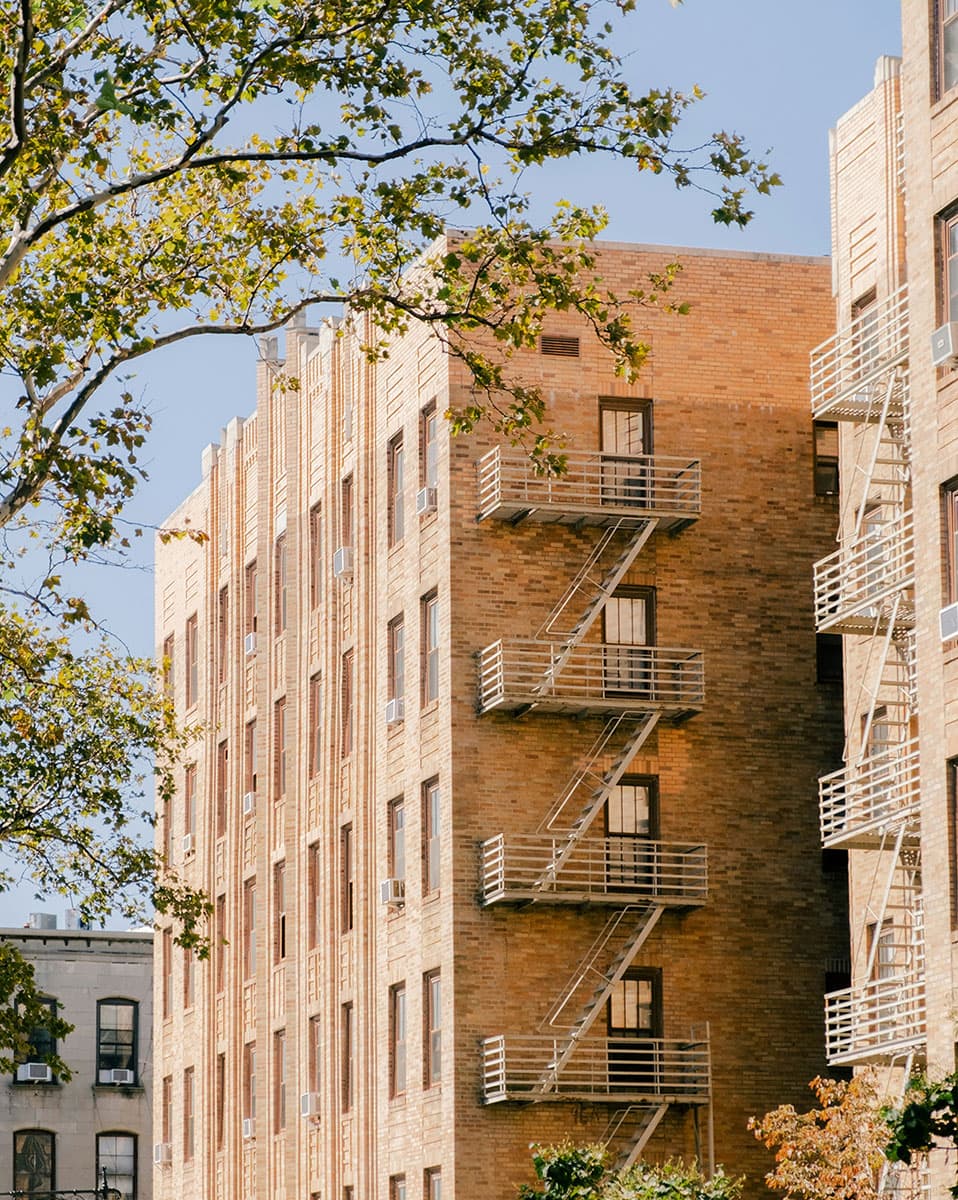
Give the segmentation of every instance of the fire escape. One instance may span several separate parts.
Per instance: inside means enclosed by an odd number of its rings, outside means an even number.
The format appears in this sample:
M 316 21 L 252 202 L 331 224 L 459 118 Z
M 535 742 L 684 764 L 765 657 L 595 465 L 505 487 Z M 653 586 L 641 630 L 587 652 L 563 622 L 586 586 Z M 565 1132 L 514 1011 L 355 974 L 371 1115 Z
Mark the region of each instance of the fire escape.
M 846 765 L 819 781 L 823 846 L 861 851 L 855 862 L 859 894 L 853 898 L 853 985 L 826 996 L 827 1051 L 830 1064 L 880 1064 L 909 1067 L 925 1043 L 925 994 L 922 927 L 917 706 L 915 679 L 914 600 L 915 561 L 911 504 L 907 293 L 904 287 L 865 311 L 812 354 L 811 383 L 813 416 L 844 423 L 841 548 L 815 565 L 816 629 L 850 636 L 845 655 L 850 678 L 858 681 L 857 697 L 846 681 Z
M 523 454 L 498 447 L 479 462 L 479 519 L 495 519 L 516 525 L 526 520 L 599 528 L 599 539 L 536 638 L 499 640 L 479 654 L 479 710 L 523 714 L 531 710 L 606 718 L 601 733 L 535 833 L 492 837 L 482 845 L 481 896 L 482 904 L 604 906 L 610 915 L 597 938 L 559 993 L 535 1035 L 487 1037 L 482 1046 L 484 1102 L 588 1101 L 619 1106 L 605 1134 L 620 1145 L 620 1166 L 634 1163 L 672 1104 L 697 1112 L 710 1101 L 710 1063 L 707 1033 L 684 1040 L 645 1038 L 614 1039 L 596 1034 L 597 1022 L 649 934 L 667 911 L 701 906 L 707 897 L 706 847 L 638 838 L 628 845 L 598 830 L 607 804 L 645 742 L 658 726 L 680 722 L 700 710 L 704 699 L 703 657 L 701 651 L 603 642 L 589 635 L 620 583 L 655 530 L 676 532 L 697 518 L 701 503 L 700 463 L 656 455 L 569 454 L 566 474 L 558 478 L 535 476 Z

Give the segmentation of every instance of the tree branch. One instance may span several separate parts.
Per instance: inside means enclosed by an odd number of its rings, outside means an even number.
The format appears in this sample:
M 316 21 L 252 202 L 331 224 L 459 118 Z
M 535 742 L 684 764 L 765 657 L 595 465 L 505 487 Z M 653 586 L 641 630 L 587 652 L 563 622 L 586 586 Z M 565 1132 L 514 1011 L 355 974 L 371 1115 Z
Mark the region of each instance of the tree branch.
M 31 0 L 20 0 L 20 14 L 19 41 L 10 80 L 10 136 L 0 158 L 0 179 L 10 169 L 19 156 L 26 139 L 25 100 L 27 86 L 26 77 L 34 31 Z

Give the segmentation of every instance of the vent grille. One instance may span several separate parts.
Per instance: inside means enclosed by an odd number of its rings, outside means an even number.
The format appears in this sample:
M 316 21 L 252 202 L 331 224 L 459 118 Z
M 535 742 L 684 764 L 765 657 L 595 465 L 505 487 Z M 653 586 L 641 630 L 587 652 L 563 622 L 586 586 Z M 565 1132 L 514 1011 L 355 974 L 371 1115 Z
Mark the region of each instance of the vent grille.
M 578 337 L 557 335 L 541 335 L 541 351 L 542 355 L 569 357 L 578 358 L 580 342 Z

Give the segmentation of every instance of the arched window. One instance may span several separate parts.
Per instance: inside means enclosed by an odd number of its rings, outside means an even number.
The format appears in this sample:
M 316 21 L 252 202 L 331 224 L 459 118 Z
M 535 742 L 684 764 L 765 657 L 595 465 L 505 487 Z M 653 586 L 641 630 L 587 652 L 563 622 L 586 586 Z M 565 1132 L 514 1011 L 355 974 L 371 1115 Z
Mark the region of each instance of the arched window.
M 137 1162 L 137 1139 L 135 1134 L 124 1131 L 110 1131 L 96 1135 L 96 1176 L 98 1185 L 102 1185 L 105 1172 L 107 1186 L 118 1191 L 123 1200 L 135 1200 L 136 1194 Z
M 130 1086 L 137 1082 L 137 1041 L 138 1005 L 135 1001 L 118 998 L 111 998 L 98 1001 L 97 1042 L 97 1080 L 100 1085 Z
M 55 1135 L 50 1131 L 39 1129 L 16 1130 L 13 1135 L 13 1190 L 29 1196 L 45 1194 L 53 1191 L 55 1187 Z

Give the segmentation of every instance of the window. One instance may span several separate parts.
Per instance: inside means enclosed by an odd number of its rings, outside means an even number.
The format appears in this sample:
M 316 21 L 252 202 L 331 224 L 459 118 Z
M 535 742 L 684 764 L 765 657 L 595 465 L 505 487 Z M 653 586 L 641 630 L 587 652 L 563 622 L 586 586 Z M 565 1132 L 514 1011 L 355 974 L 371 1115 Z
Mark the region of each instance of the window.
M 162 935 L 162 1014 L 165 1019 L 172 1015 L 172 932 L 171 928 L 164 928 Z
M 354 1097 L 354 1014 L 352 1002 L 342 1005 L 341 1022 L 341 1096 L 342 1110 L 345 1113 L 352 1110 Z
M 423 487 L 436 488 L 438 484 L 438 437 L 439 429 L 436 403 L 432 402 L 422 410 L 420 421 L 420 480 Z
M 252 1042 L 244 1045 L 243 1088 L 243 1119 L 255 1120 L 256 1110 L 256 1043 Z
M 656 837 L 658 809 L 657 778 L 653 776 L 624 775 L 610 791 L 605 806 L 605 859 L 606 881 L 610 890 L 650 893 L 664 882 L 661 877 L 663 865 L 650 851 L 649 839 Z
M 839 491 L 839 439 L 837 422 L 823 421 L 814 421 L 813 426 L 814 492 L 817 496 L 837 495 Z
M 275 863 L 273 880 L 274 888 L 274 962 L 280 962 L 286 958 L 286 899 L 285 862 Z
M 215 1069 L 215 1147 L 218 1152 L 224 1148 L 225 1133 L 226 1081 L 226 1055 L 221 1053 L 217 1055 Z
M 441 977 L 438 970 L 424 975 L 424 1086 L 428 1088 L 440 1082 L 442 1075 L 442 1030 Z
M 162 1081 L 161 1110 L 161 1138 L 163 1142 L 172 1145 L 173 1113 L 172 1087 L 173 1083 L 172 1076 L 165 1076 Z
M 424 1173 L 424 1191 L 423 1189 L 424 1200 L 442 1200 L 441 1171 L 439 1167 L 430 1167 Z
M 949 604 L 958 601 L 958 479 L 947 482 L 943 489 L 944 520 L 946 541 L 945 550 L 945 573 L 944 600 Z
M 99 1185 L 104 1184 L 104 1176 L 107 1187 L 119 1192 L 122 1200 L 134 1200 L 136 1193 L 136 1136 L 130 1133 L 111 1133 L 97 1134 L 96 1147 L 96 1177 Z
M 57 1053 L 57 1040 L 51 1031 L 43 1025 L 37 1025 L 30 1030 L 27 1047 L 24 1053 L 16 1055 L 17 1066 L 27 1063 L 44 1064 L 46 1060 Z M 45 998 L 41 1002 L 53 1019 L 57 1014 L 57 1002 L 51 998 Z M 15 1072 L 14 1077 L 15 1082 L 44 1083 L 55 1083 L 57 1079 L 51 1074 L 49 1078 L 38 1080 L 19 1080 Z
M 661 972 L 656 969 L 630 968 L 611 990 L 606 1006 L 606 1019 L 608 1043 L 608 1073 L 611 1088 L 619 1090 L 644 1090 L 655 1085 L 657 1068 L 654 1055 L 649 1046 L 649 1039 L 661 1037 Z
M 404 982 L 390 988 L 389 1005 L 390 1039 L 390 1058 L 389 1062 L 390 1080 L 390 1097 L 402 1096 L 406 1090 L 406 990 Z
M 948 808 L 948 832 L 951 903 L 951 922 L 953 931 L 958 929 L 958 759 L 950 759 L 947 764 L 947 776 L 946 780 Z
M 137 1079 L 137 1041 L 138 1007 L 136 1002 L 122 999 L 100 1000 L 97 1005 L 97 1081 L 102 1084 L 124 1083 L 133 1084 Z M 127 1078 L 116 1076 L 118 1072 L 127 1074 Z
M 857 369 L 860 375 L 866 374 L 873 368 L 880 354 L 880 345 L 879 341 L 877 291 L 873 288 L 853 302 L 851 312 L 853 327 L 854 348 L 858 358 Z
M 248 880 L 244 887 L 243 931 L 244 939 L 244 979 L 250 979 L 255 976 L 256 968 L 256 885 L 255 880 Z
M 351 474 L 341 480 L 340 509 L 340 546 L 349 547 L 353 545 L 353 478 Z
M 816 634 L 816 683 L 841 683 L 843 679 L 843 643 L 842 636 L 837 634 Z
M 600 448 L 604 455 L 622 455 L 627 456 L 652 454 L 652 402 L 648 400 L 630 400 L 621 398 L 599 397 Z
M 321 528 L 321 507 L 317 504 L 311 508 L 309 515 L 309 564 L 308 569 L 310 608 L 316 609 L 320 602 L 322 591 L 322 562 L 321 555 L 322 551 Z
M 353 743 L 353 680 L 354 654 L 351 650 L 342 655 L 341 682 L 341 754 L 344 759 L 352 753 Z
M 195 1075 L 194 1068 L 190 1067 L 184 1071 L 183 1080 L 183 1155 L 184 1161 L 189 1161 L 193 1158 L 195 1146 Z
M 255 650 L 255 636 L 257 629 L 257 564 L 255 560 L 245 566 L 244 595 L 245 602 L 244 621 L 244 633 L 247 639 L 247 648 L 249 649 L 249 638 L 252 634 L 254 639 L 252 646 Z
M 172 864 L 173 850 L 173 796 L 165 795 L 163 803 L 163 854 L 166 865 Z
M 288 612 L 287 603 L 288 594 L 287 581 L 287 543 L 286 534 L 282 533 L 276 540 L 274 547 L 274 634 L 278 636 L 287 629 Z
M 314 1016 L 309 1019 L 308 1028 L 308 1082 L 309 1090 L 314 1093 L 319 1093 L 321 1085 L 323 1054 L 320 1017 Z
M 404 1175 L 391 1176 L 389 1182 L 389 1200 L 406 1200 L 406 1180 Z
M 169 697 L 173 696 L 175 681 L 175 675 L 174 671 L 175 665 L 175 636 L 171 634 L 164 639 L 163 646 L 162 677 L 164 694 Z
M 939 17 L 940 25 L 939 48 L 939 94 L 943 95 L 958 84 L 958 0 L 939 0 Z
M 421 700 L 423 707 L 437 700 L 439 695 L 439 617 L 438 598 L 436 593 L 431 593 L 422 599 L 421 625 L 422 665 Z
M 647 647 L 655 645 L 655 592 L 653 588 L 619 586 L 605 604 L 602 617 L 605 690 L 609 695 L 648 696 L 652 690 L 652 659 Z
M 426 894 L 439 890 L 441 877 L 441 825 L 440 792 L 438 780 L 434 779 L 423 784 L 423 819 L 424 855 L 424 870 L 423 889 Z
M 186 637 L 185 652 L 186 690 L 185 703 L 187 708 L 194 706 L 198 700 L 198 632 L 197 615 L 193 614 L 188 620 L 186 626 Z
M 288 735 L 286 707 L 286 699 L 281 699 L 274 705 L 274 733 L 275 745 L 274 782 L 275 796 L 278 800 L 286 795 L 287 785 L 287 757 Z
M 315 777 L 320 773 L 322 744 L 321 732 L 322 720 L 322 701 L 321 678 L 319 674 L 312 676 L 309 682 L 308 713 L 308 771 L 311 778 Z
M 285 1031 L 279 1031 L 274 1034 L 274 1130 L 278 1132 L 286 1128 L 286 1092 L 287 1072 Z
M 55 1135 L 49 1131 L 37 1129 L 17 1130 L 13 1135 L 13 1188 L 29 1196 L 44 1195 L 55 1189 Z
M 185 854 L 193 851 L 193 839 L 195 834 L 196 804 L 196 765 L 190 765 L 185 768 L 184 777 L 184 839 L 183 848 Z
M 215 783 L 216 792 L 215 799 L 216 837 L 222 837 L 226 833 L 229 772 L 229 758 L 228 741 L 222 741 L 217 745 Z
M 257 791 L 257 763 L 256 720 L 246 723 L 244 734 L 244 793 L 254 799 Z M 252 807 L 244 803 L 244 813 L 253 811 Z
M 404 451 L 402 434 L 390 439 L 387 450 L 388 523 L 388 545 L 391 547 L 402 541 L 404 534 Z
M 388 689 L 387 698 L 391 701 L 400 701 L 400 712 L 398 716 L 402 716 L 401 705 L 405 690 L 404 673 L 404 624 L 402 614 L 389 623 L 387 633 L 388 657 L 387 685 Z
M 230 660 L 229 647 L 229 596 L 228 587 L 224 587 L 220 590 L 218 598 L 217 617 L 218 682 L 223 683 L 227 680 Z
M 215 921 L 213 954 L 214 960 L 214 986 L 217 994 L 223 993 L 225 986 L 225 961 L 226 899 L 225 895 L 219 895 L 215 901 Z
M 341 903 L 341 931 L 345 933 L 353 930 L 354 918 L 354 874 L 352 825 L 346 825 L 341 829 L 340 840 Z
M 195 958 L 192 949 L 188 947 L 183 947 L 183 1005 L 186 1010 L 193 1008 L 195 1000 Z
M 406 872 L 405 835 L 405 811 L 403 798 L 399 797 L 390 802 L 388 812 L 389 833 L 388 852 L 388 868 L 390 877 L 401 880 L 405 880 Z
M 321 913 L 320 903 L 321 889 L 321 850 L 319 842 L 310 844 L 308 848 L 307 878 L 308 928 L 308 944 L 311 949 L 319 946 L 321 929 L 320 919 Z

